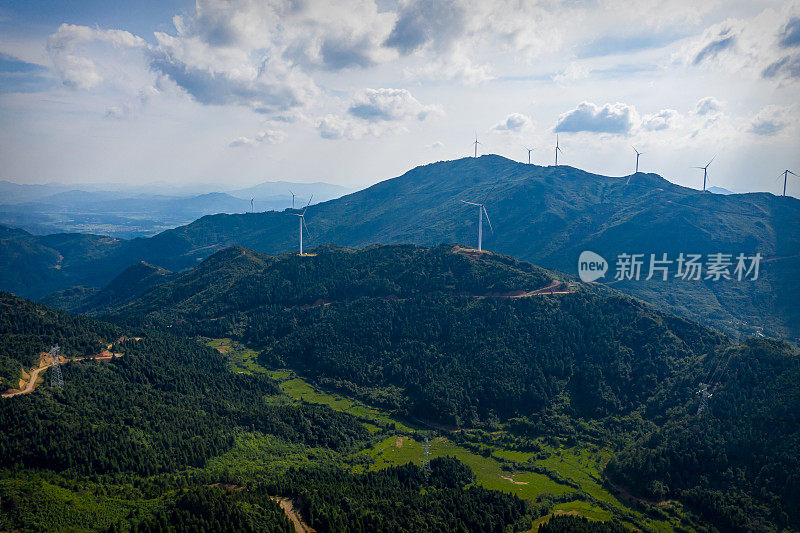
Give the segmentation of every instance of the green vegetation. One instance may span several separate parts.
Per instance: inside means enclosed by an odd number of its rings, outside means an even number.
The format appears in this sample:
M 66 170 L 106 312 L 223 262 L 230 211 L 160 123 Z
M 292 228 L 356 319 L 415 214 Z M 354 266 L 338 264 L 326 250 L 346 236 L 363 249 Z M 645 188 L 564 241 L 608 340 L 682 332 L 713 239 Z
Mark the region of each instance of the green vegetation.
M 40 353 L 49 351 L 51 347 L 57 344 L 61 346 L 63 356 L 69 358 L 99 353 L 123 334 L 121 329 L 106 322 L 98 321 L 54 310 L 41 305 L 0 292 L 0 389 L 4 390 L 10 387 L 16 387 L 22 369 L 28 371 L 38 360 Z
M 286 525 L 270 498 L 291 497 L 306 521 L 320 529 L 426 530 L 528 530 L 572 511 L 597 522 L 645 530 L 800 529 L 796 506 L 799 437 L 798 354 L 785 343 L 752 339 L 737 347 L 720 334 L 601 287 L 580 286 L 560 295 L 529 294 L 559 276 L 497 254 L 467 254 L 449 247 L 388 246 L 359 251 L 330 247 L 313 257 L 265 256 L 238 247 L 218 253 L 192 271 L 164 280 L 110 314 L 117 327 L 83 318 L 124 338 L 113 347 L 126 355 L 108 362 L 84 361 L 64 365 L 65 389 L 40 386 L 33 394 L 0 401 L 0 530 L 23 527 L 68 528 L 167 529 L 185 521 L 197 529 L 213 527 L 219 518 L 244 529 L 256 526 L 278 530 Z M 7 296 L 9 313 L 27 317 L 5 319 L 13 336 L 17 322 L 31 334 L 30 346 L 49 319 L 56 331 L 82 333 L 69 316 Z M 29 511 L 29 493 L 38 489 L 70 508 L 57 516 Z M 697 416 L 697 385 L 710 382 L 714 394 L 709 411 Z M 429 478 L 419 468 L 426 435 L 436 467 Z M 564 527 L 606 527 L 579 521 Z

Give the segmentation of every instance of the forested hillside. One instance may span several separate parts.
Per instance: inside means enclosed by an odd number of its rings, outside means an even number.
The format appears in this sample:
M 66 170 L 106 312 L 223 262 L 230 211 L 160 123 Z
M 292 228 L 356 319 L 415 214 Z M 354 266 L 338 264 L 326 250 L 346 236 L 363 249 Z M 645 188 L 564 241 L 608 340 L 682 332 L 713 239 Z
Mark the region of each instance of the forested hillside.
M 266 256 L 238 247 L 219 252 L 193 270 L 153 287 L 142 297 L 115 311 L 114 320 L 132 326 L 166 327 L 177 333 L 234 338 L 261 350 L 260 361 L 270 367 L 292 367 L 323 385 L 416 419 L 454 428 L 504 428 L 524 439 L 547 438 L 570 445 L 581 442 L 603 443 L 617 453 L 608 470 L 613 482 L 647 498 L 676 498 L 706 513 L 708 520 L 724 528 L 768 529 L 778 524 L 796 529 L 800 524 L 794 508 L 799 437 L 796 351 L 784 343 L 752 340 L 738 347 L 716 331 L 663 312 L 604 287 L 564 283 L 551 273 L 497 254 L 474 254 L 452 247 L 381 246 L 360 251 L 326 247 L 313 256 Z M 712 386 L 709 411 L 697 415 L 698 389 L 703 381 Z M 784 422 L 776 432 L 775 420 Z
M 16 384 L 22 369 L 27 370 L 37 362 L 40 353 L 49 351 L 52 346 L 59 345 L 62 349 L 62 354 L 67 357 L 82 356 L 99 353 L 122 335 L 122 329 L 111 324 L 56 310 L 0 292 L 0 389 L 4 390 Z
M 495 155 L 429 164 L 342 198 L 309 207 L 306 218 L 312 233 L 306 238 L 309 246 L 328 244 L 363 246 L 371 244 L 412 243 L 431 245 L 452 242 L 474 245 L 476 238 L 476 213 L 459 200 L 486 201 L 495 232 L 484 230 L 485 247 L 547 267 L 575 273 L 579 252 L 588 249 L 601 254 L 613 267 L 605 280 L 610 282 L 617 254 L 666 254 L 674 261 L 680 253 L 750 255 L 761 253 L 764 259 L 758 281 L 625 281 L 614 286 L 671 311 L 726 331 L 740 330 L 753 334 L 761 327 L 767 334 L 800 338 L 800 316 L 794 303 L 800 291 L 796 275 L 800 259 L 800 201 L 766 194 L 716 195 L 680 187 L 653 173 L 611 178 L 564 166 L 546 167 L 517 163 Z M 298 248 L 296 219 L 283 211 L 251 214 L 206 216 L 188 225 L 149 238 L 123 241 L 95 236 L 57 235 L 41 237 L 6 229 L 0 241 L 0 287 L 34 298 L 75 285 L 102 287 L 130 265 L 142 260 L 174 272 L 189 268 L 215 252 L 232 245 L 243 245 L 262 252 L 277 253 Z
M 721 354 L 726 369 L 724 373 L 717 369 L 708 410 L 698 416 L 693 402 L 672 412 L 651 432 L 630 441 L 608 467 L 611 477 L 651 498 L 680 497 L 691 503 L 724 530 L 741 529 L 767 529 L 774 526 L 797 529 L 800 524 L 800 384 L 800 356 L 786 344 L 769 340 L 752 339 L 736 348 L 730 348 Z
M 242 531 L 285 532 L 294 530 L 273 497 L 298 498 L 306 517 L 323 531 L 353 522 L 365 524 L 361 530 L 409 531 L 405 526 L 433 531 L 482 531 L 485 523 L 499 530 L 518 530 L 530 521 L 528 504 L 518 498 L 477 487 L 465 488 L 474 478 L 470 471 L 455 460 L 433 460 L 430 476 L 414 465 L 369 475 L 352 474 L 350 455 L 375 442 L 365 424 L 354 416 L 320 405 L 291 401 L 268 375 L 232 372 L 222 354 L 194 340 L 153 329 L 133 330 L 61 312 L 2 293 L 3 351 L 19 348 L 20 353 L 34 352 L 54 341 L 63 343 L 67 357 L 78 355 L 101 335 L 123 336 L 112 348 L 123 355 L 107 361 L 85 360 L 62 363 L 65 386 L 59 389 L 42 382 L 32 393 L 0 399 L 0 530 Z M 397 501 L 411 513 L 398 530 Z M 349 508 L 340 507 L 341 498 L 346 498 Z

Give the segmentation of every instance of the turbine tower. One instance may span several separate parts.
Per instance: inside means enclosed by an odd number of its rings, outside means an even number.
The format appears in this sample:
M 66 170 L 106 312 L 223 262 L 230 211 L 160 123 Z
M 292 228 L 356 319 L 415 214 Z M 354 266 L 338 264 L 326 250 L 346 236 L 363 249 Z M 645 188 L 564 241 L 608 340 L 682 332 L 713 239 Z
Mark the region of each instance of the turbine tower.
M 563 152 L 559 145 L 559 141 L 558 136 L 557 134 L 557 141 L 555 149 L 555 166 L 558 166 L 558 155 L 560 151 L 563 155 Z
M 523 147 L 527 150 L 528 154 L 528 163 L 530 166 L 531 162 L 531 152 L 534 151 L 534 148 Z
M 486 198 L 483 203 L 477 203 L 460 200 L 463 203 L 479 207 L 478 235 L 478 251 L 481 252 L 482 250 L 482 225 L 484 213 L 491 229 L 493 232 L 493 228 L 487 212 L 485 206 Z M 488 200 L 488 193 L 487 198 Z
M 254 198 L 251 198 L 251 213 L 254 213 Z
M 51 348 L 50 353 L 52 361 L 51 386 L 58 388 L 62 388 L 64 384 L 63 377 L 61 370 L 59 358 L 60 349 L 60 345 L 56 345 Z
M 798 175 L 791 171 L 787 169 L 786 170 L 782 172 L 784 179 L 783 193 L 782 196 L 786 197 L 786 190 L 788 174 L 791 174 L 795 176 L 799 176 Z
M 476 131 L 474 143 L 474 157 L 477 158 L 477 153 L 478 145 L 481 144 L 478 140 L 477 133 Z
M 300 250 L 299 255 L 302 256 L 304 255 L 303 250 L 303 229 L 305 228 L 306 232 L 310 234 L 306 224 L 304 218 L 305 213 L 313 198 L 313 194 L 309 199 L 308 203 L 300 214 L 296 213 L 290 213 L 293 215 L 299 217 L 299 242 Z
M 636 154 L 636 160 L 635 169 L 635 173 L 639 173 L 638 172 L 639 157 L 644 153 L 638 151 L 635 146 L 632 146 Z
M 709 162 L 706 166 L 702 167 L 691 167 L 694 168 L 700 169 L 704 170 L 704 174 L 703 191 L 706 191 L 707 176 L 707 172 L 708 168 L 715 158 L 716 154 Z
M 289 191 L 292 197 L 292 209 L 296 208 L 295 207 L 295 193 L 293 193 L 290 189 Z

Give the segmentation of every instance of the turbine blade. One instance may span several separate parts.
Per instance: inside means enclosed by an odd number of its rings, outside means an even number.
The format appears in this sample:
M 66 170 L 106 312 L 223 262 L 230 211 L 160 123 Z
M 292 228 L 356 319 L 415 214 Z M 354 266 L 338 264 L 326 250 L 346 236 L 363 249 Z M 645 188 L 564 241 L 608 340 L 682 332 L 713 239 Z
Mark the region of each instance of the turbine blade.
M 493 233 L 493 228 L 491 222 L 489 218 L 488 213 L 485 208 L 485 206 L 481 206 L 482 209 L 486 217 L 488 223 L 489 223 L 490 229 Z
M 306 232 L 310 238 L 311 235 L 311 233 L 309 230 L 305 221 L 304 216 L 302 219 L 302 224 L 306 231 Z
M 307 205 L 306 206 L 306 210 L 307 208 L 310 204 L 310 202 L 311 202 L 313 198 L 313 194 L 312 194 L 308 201 Z
M 716 158 L 716 154 L 709 162 L 706 166 L 706 167 L 710 166 L 710 165 L 714 160 Z
M 472 205 L 479 206 L 480 204 L 472 202 L 465 201 L 463 200 L 458 200 L 461 201 L 463 203 Z
M 793 175 L 795 176 L 799 176 L 793 172 L 789 170 L 788 173 Z

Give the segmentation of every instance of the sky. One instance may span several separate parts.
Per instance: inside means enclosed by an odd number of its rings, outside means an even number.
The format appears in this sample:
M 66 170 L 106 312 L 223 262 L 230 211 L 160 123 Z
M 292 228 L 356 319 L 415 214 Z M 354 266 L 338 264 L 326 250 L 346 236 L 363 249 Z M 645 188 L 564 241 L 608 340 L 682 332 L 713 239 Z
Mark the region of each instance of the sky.
M 0 0 L 0 178 L 19 183 L 213 184 L 224 190 L 269 180 L 324 181 L 359 188 L 401 174 L 418 165 L 472 155 L 476 136 L 479 154 L 493 153 L 527 163 L 529 146 L 533 164 L 553 165 L 556 136 L 563 151 L 558 162 L 600 174 L 624 176 L 633 172 L 637 147 L 642 171 L 655 172 L 680 185 L 702 189 L 703 167 L 712 159 L 708 184 L 736 191 L 781 191 L 783 169 L 800 170 L 800 2 L 715 0 L 481 0 L 377 0 L 227 0 L 110 2 L 103 0 Z M 800 197 L 800 179 L 790 175 L 788 193 Z

